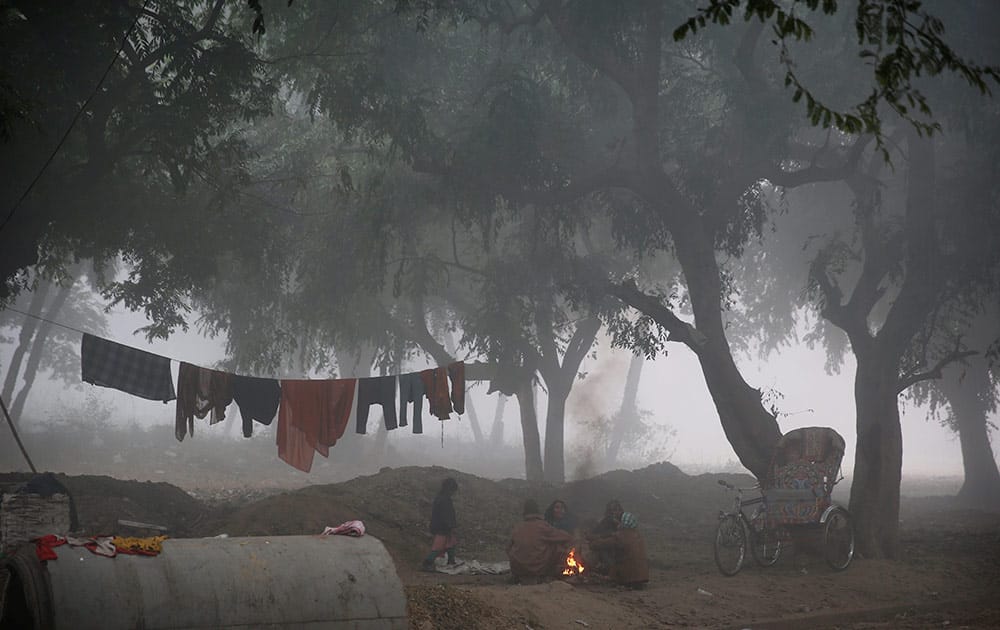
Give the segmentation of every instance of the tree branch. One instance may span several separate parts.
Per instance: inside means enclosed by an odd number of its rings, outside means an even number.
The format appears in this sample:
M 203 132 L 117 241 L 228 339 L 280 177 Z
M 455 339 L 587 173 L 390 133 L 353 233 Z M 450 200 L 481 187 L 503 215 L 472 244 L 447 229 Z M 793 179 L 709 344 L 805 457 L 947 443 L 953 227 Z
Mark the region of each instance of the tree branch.
M 569 16 L 563 9 L 559 2 L 552 0 L 543 0 L 539 6 L 539 10 L 543 11 L 561 38 L 581 60 L 602 72 L 621 87 L 635 105 L 638 95 L 638 78 L 634 69 L 630 68 L 615 57 L 608 47 L 593 47 L 588 39 L 582 36 L 574 27 Z
M 567 376 L 571 378 L 577 371 L 582 361 L 592 345 L 601 326 L 601 322 L 599 318 L 591 316 L 579 322 L 563 356 L 563 369 L 572 368 L 572 372 Z
M 778 169 L 764 176 L 775 185 L 790 189 L 809 184 L 815 183 L 845 180 L 856 173 L 856 169 L 865 149 L 872 140 L 871 136 L 867 135 L 860 138 L 851 146 L 842 164 L 834 166 L 819 166 L 813 161 L 808 167 L 792 171 L 786 171 Z M 819 151 L 825 151 L 824 147 Z
M 821 251 L 812 262 L 810 274 L 823 295 L 824 305 L 821 312 L 822 316 L 836 326 L 849 333 L 851 332 L 852 326 L 843 303 L 843 293 L 839 285 L 829 275 L 827 271 L 829 261 L 829 257 L 826 251 Z
M 618 167 L 602 167 L 572 178 L 569 184 L 560 188 L 548 189 L 528 189 L 505 186 L 497 187 L 494 180 L 490 179 L 488 187 L 510 201 L 540 205 L 556 205 L 570 203 L 596 191 L 611 188 L 617 188 L 635 191 L 642 185 L 631 170 Z M 411 159 L 411 167 L 418 173 L 448 177 L 456 175 L 451 166 L 440 161 L 424 156 Z
M 639 290 L 634 281 L 629 280 L 621 283 L 609 282 L 606 286 L 606 293 L 614 297 L 651 318 L 659 325 L 668 331 L 668 341 L 682 342 L 696 352 L 703 343 L 704 336 L 693 326 L 677 317 L 673 311 L 662 303 L 658 297 L 646 294 Z
M 950 364 L 962 360 L 967 357 L 979 354 L 978 351 L 955 351 L 947 355 L 938 361 L 933 368 L 924 372 L 911 372 L 903 376 L 897 383 L 896 394 L 901 393 L 916 383 L 924 380 L 941 378 L 943 369 Z

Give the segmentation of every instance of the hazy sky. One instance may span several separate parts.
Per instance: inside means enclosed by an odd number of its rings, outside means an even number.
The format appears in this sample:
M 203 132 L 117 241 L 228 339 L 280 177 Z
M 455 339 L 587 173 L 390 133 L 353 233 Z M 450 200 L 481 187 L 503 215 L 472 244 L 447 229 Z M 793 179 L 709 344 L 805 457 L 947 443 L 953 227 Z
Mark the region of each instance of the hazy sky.
M 639 390 L 639 406 L 652 412 L 652 421 L 677 431 L 668 446 L 671 462 L 691 470 L 720 469 L 736 458 L 724 435 L 695 356 L 680 344 L 669 344 L 669 355 L 645 363 Z M 781 391 L 779 423 L 782 431 L 804 426 L 833 426 L 848 442 L 843 469 L 849 474 L 853 466 L 855 440 L 853 386 L 853 363 L 850 359 L 839 376 L 824 373 L 824 353 L 801 346 L 785 349 L 766 363 L 738 358 L 747 381 L 756 388 Z M 567 446 L 588 441 L 580 433 L 580 422 L 588 414 L 613 414 L 619 407 L 630 357 L 627 351 L 612 350 L 603 339 L 596 360 L 588 358 L 580 369 L 588 375 L 577 383 L 567 405 Z M 926 410 L 906 404 L 903 409 L 903 474 L 962 475 L 962 464 L 957 435 L 926 418 Z M 45 418 L 57 408 L 78 407 L 90 391 L 117 407 L 119 420 L 145 426 L 156 423 L 173 424 L 174 406 L 148 401 L 116 391 L 84 384 L 82 389 L 66 389 L 61 383 L 37 383 L 26 412 Z M 201 338 L 196 333 L 177 334 L 170 340 L 147 344 L 142 337 L 130 333 L 145 323 L 140 315 L 118 312 L 111 315 L 112 338 L 122 343 L 143 348 L 170 358 L 207 366 L 224 358 L 223 341 Z M 472 388 L 470 395 L 476 406 L 485 431 L 489 430 L 497 395 L 485 396 L 486 386 Z M 521 440 L 516 404 L 512 399 L 505 409 L 506 440 Z M 448 438 L 472 440 L 468 422 L 447 423 Z M 573 472 L 577 453 L 567 447 L 567 472 Z M 544 392 L 538 403 L 540 427 L 544 434 Z M 12 347 L 4 346 L 0 358 L 6 367 Z M 414 439 L 409 433 L 403 432 L 390 439 Z M 261 375 L 303 377 L 296 375 Z

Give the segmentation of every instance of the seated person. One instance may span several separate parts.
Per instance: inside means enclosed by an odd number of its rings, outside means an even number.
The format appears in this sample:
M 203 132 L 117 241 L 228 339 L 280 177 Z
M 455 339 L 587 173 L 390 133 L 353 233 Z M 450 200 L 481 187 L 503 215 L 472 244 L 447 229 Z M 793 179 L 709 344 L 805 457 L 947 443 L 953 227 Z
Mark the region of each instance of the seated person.
M 545 521 L 554 527 L 574 535 L 577 526 L 577 519 L 575 515 L 570 512 L 565 502 L 557 498 L 549 505 L 544 514 Z
M 609 535 L 590 540 L 590 547 L 599 552 L 608 552 L 614 559 L 609 569 L 609 577 L 619 584 L 632 588 L 643 588 L 649 579 L 649 571 L 644 540 L 637 528 L 637 518 L 629 512 L 624 512 L 621 516 L 618 530 Z
M 517 524 L 513 530 L 507 552 L 511 567 L 511 572 L 514 579 L 519 580 L 526 578 L 549 578 L 560 574 L 573 537 L 567 532 L 553 527 L 543 519 L 537 504 L 534 500 L 529 499 L 525 503 L 523 511 L 523 521 Z
M 587 532 L 587 540 L 597 539 L 613 535 L 619 528 L 619 522 L 624 510 L 618 500 L 610 500 L 606 506 L 604 516 L 594 527 Z M 599 550 L 590 545 L 586 559 L 585 566 L 592 567 L 596 574 L 607 575 L 615 559 L 615 550 L 606 548 Z

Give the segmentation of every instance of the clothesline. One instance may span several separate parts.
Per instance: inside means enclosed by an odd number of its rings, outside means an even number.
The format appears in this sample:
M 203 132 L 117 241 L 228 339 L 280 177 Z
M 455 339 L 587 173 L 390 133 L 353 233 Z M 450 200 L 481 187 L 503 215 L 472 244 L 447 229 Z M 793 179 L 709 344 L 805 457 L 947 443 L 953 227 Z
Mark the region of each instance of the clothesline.
M 170 361 L 178 363 L 188 362 L 174 357 L 162 355 L 148 351 L 142 350 L 116 340 L 102 337 L 73 326 L 69 325 L 35 314 L 21 310 L 12 306 L 8 306 L 3 309 L 8 310 L 58 327 L 84 335 L 91 335 L 120 345 L 125 347 L 152 354 L 166 358 Z M 273 378 L 277 380 L 292 380 L 293 377 L 285 376 L 283 377 L 259 377 L 262 378 Z M 320 378 L 302 377 L 294 380 L 327 380 L 324 378 Z M 217 369 L 215 368 L 205 368 L 208 369 Z M 354 378 L 363 378 L 361 377 L 351 377 Z
M 422 416 L 423 398 L 427 397 L 431 414 L 444 421 L 453 413 L 464 414 L 465 389 L 464 362 L 456 361 L 448 366 L 395 375 L 355 378 L 305 379 L 251 377 L 204 367 L 123 344 L 41 316 L 8 307 L 13 311 L 81 334 L 81 379 L 94 385 L 112 388 L 142 398 L 167 402 L 176 400 L 175 435 L 179 441 L 194 433 L 194 418 L 209 418 L 210 425 L 222 421 L 229 405 L 235 402 L 241 412 L 244 437 L 251 437 L 253 421 L 269 426 L 277 413 L 278 421 L 276 440 L 280 458 L 298 469 L 309 472 L 315 451 L 327 457 L 330 449 L 343 435 L 351 418 L 355 418 L 356 433 L 366 434 L 370 406 L 380 404 L 386 431 L 408 426 L 407 405 L 413 403 L 413 434 L 423 433 Z M 176 391 L 171 371 L 171 362 L 178 363 Z M 399 416 L 395 407 L 397 390 L 399 394 Z
M 228 407 L 234 401 L 240 409 L 245 437 L 251 437 L 253 421 L 269 426 L 277 413 L 278 420 L 276 438 L 279 458 L 304 472 L 310 472 L 315 451 L 325 457 L 345 432 L 351 417 L 356 417 L 356 433 L 366 434 L 370 406 L 380 404 L 386 431 L 407 425 L 407 404 L 413 402 L 413 434 L 423 433 L 422 417 L 423 397 L 427 397 L 431 414 L 442 420 L 448 419 L 452 412 L 463 415 L 465 406 L 465 367 L 463 362 L 404 374 L 358 378 L 312 379 L 270 379 L 238 375 L 179 361 L 176 391 L 171 373 L 170 358 L 84 333 L 81 345 L 81 379 L 94 385 L 112 388 L 143 398 L 165 402 L 176 400 L 175 435 L 179 441 L 194 433 L 194 418 L 209 418 L 210 425 L 223 421 Z M 399 393 L 399 417 L 396 413 L 397 389 Z

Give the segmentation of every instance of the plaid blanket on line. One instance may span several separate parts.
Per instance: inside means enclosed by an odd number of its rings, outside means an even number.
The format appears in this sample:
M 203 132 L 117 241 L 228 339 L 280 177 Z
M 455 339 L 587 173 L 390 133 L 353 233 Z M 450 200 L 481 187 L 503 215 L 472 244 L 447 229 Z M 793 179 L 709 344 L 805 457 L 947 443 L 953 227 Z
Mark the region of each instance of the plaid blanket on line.
M 81 349 L 81 376 L 83 381 L 94 385 L 112 388 L 143 398 L 167 402 L 176 398 L 175 391 L 170 371 L 170 359 L 104 339 L 88 334 L 84 334 Z

